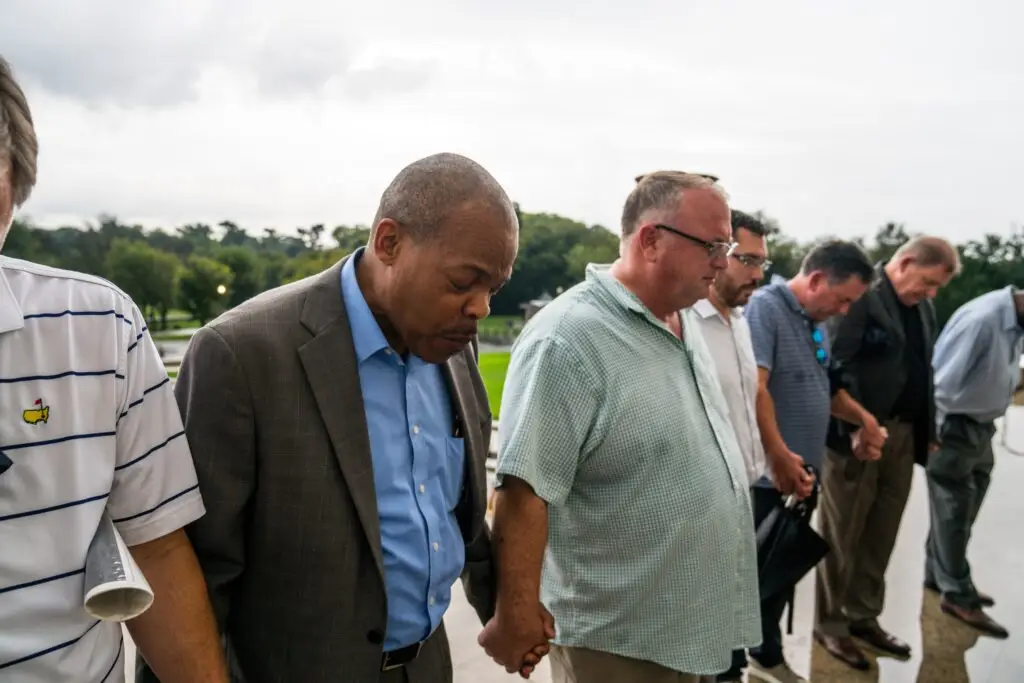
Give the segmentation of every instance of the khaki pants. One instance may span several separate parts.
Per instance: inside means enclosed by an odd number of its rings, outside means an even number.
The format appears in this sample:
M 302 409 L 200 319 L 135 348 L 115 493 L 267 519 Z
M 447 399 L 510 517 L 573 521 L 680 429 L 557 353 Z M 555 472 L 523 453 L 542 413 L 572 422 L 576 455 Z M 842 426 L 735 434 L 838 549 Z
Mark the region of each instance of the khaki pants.
M 581 648 L 552 645 L 550 659 L 553 683 L 700 683 L 705 680 L 714 681 L 716 677 L 710 676 L 705 679 L 700 676 L 678 672 L 647 661 L 633 659 L 609 653 Z
M 819 507 L 821 532 L 832 550 L 818 566 L 817 597 L 817 628 L 823 633 L 837 637 L 849 636 L 849 625 L 873 625 L 882 611 L 885 593 L 885 574 L 893 549 L 912 483 L 914 462 L 914 430 L 911 424 L 892 421 L 885 423 L 889 436 L 879 461 L 862 461 L 830 451 L 825 456 L 821 499 Z

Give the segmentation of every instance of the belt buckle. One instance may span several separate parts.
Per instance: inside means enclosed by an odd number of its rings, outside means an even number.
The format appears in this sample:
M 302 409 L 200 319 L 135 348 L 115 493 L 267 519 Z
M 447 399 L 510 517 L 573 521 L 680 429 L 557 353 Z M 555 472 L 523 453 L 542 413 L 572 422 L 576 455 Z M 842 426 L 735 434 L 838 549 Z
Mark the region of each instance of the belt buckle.
M 409 657 L 407 661 L 399 663 L 390 663 L 391 655 L 398 651 L 384 653 L 381 671 L 385 672 L 401 668 L 418 657 L 423 645 L 423 641 L 421 641 L 412 646 L 408 646 L 405 648 L 401 648 L 402 651 L 415 646 L 415 652 Z

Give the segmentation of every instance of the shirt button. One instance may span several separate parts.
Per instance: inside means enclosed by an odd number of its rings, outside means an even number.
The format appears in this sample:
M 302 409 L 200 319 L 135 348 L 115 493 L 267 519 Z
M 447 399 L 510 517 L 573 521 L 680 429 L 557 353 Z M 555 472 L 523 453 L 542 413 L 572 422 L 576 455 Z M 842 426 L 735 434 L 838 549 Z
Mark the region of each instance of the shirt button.
M 419 487 L 420 494 L 421 493 L 425 493 L 425 488 L 426 488 L 424 484 L 420 484 Z
M 432 606 L 435 604 L 435 600 L 434 596 L 430 596 L 428 600 L 428 604 Z
M 414 434 L 418 434 L 420 432 L 420 428 L 418 425 L 414 425 L 412 429 L 412 430 Z
M 435 541 L 433 544 L 433 548 L 436 553 L 439 549 L 439 543 Z

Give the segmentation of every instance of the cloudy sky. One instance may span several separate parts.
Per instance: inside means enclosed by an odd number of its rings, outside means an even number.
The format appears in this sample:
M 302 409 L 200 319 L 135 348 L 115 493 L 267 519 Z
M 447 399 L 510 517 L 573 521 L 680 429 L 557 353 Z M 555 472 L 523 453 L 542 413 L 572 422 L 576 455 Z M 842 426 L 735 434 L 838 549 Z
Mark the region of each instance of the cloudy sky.
M 448 0 L 372 2 L 297 0 L 1 0 L 0 52 L 12 62 L 31 99 L 41 142 L 40 184 L 23 212 L 42 224 L 78 223 L 103 211 L 151 226 L 232 219 L 249 228 L 368 222 L 382 189 L 406 162 L 437 151 L 459 151 L 486 165 L 527 211 L 550 211 L 614 228 L 634 175 L 663 167 L 720 174 L 738 209 L 765 209 L 796 237 L 868 234 L 887 219 L 905 221 L 911 229 L 960 238 L 1007 230 L 1024 219 L 1024 41 L 1024 3 L 1007 0 L 862 0 L 842 3 L 817 0 L 733 0 L 674 2 L 666 0 Z

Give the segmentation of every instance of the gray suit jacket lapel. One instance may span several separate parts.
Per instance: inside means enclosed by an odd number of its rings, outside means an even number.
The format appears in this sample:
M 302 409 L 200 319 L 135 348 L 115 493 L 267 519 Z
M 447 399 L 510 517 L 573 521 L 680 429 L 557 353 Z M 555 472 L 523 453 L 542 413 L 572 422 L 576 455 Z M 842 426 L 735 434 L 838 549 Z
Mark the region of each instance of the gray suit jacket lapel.
M 483 492 L 478 489 L 477 483 L 480 479 L 480 469 L 486 468 L 487 444 L 481 441 L 480 424 L 475 424 L 466 416 L 476 416 L 476 411 L 470 409 L 466 402 L 466 397 L 473 395 L 470 373 L 466 365 L 466 352 L 460 352 L 448 360 L 444 366 L 444 373 L 452 403 L 465 445 L 465 451 L 462 494 L 456 512 L 464 540 L 468 543 L 477 537 L 481 526 L 480 516 L 473 513 L 486 505 Z
M 299 348 L 298 352 L 338 462 L 379 571 L 383 578 L 383 564 L 379 522 L 370 445 L 353 342 L 341 294 L 340 271 L 347 258 L 317 277 L 306 299 L 300 318 L 301 324 L 315 336 Z

